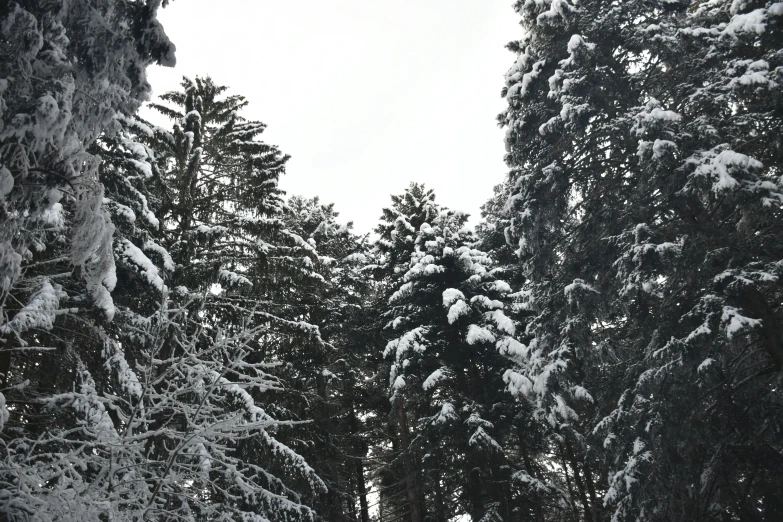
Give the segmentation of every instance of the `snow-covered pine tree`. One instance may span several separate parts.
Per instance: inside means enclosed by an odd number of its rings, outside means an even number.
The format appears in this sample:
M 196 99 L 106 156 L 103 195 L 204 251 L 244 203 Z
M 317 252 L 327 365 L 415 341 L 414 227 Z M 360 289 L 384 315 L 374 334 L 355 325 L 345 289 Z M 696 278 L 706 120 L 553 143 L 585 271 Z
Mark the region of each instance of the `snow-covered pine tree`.
M 368 266 L 377 281 L 376 295 L 372 301 L 371 326 L 374 335 L 369 336 L 369 340 L 377 343 L 377 352 L 381 355 L 388 338 L 384 333 L 385 327 L 389 320 L 387 316 L 388 302 L 392 295 L 403 282 L 402 277 L 408 270 L 411 256 L 415 249 L 415 237 L 421 225 L 436 218 L 439 213 L 439 207 L 435 201 L 434 191 L 416 183 L 411 183 L 402 194 L 391 196 L 392 204 L 382 209 L 380 222 L 374 231 L 378 237 L 375 243 L 373 263 Z M 391 362 L 379 359 L 378 370 L 370 384 L 375 398 L 373 420 L 377 421 L 376 431 L 384 433 L 385 437 L 380 437 L 374 441 L 373 453 L 378 455 L 379 467 L 372 473 L 378 477 L 377 488 L 379 492 L 379 511 L 387 518 L 395 515 L 410 521 L 417 515 L 421 521 L 423 494 L 419 487 L 417 474 L 408 472 L 405 468 L 412 468 L 413 464 L 409 457 L 399 458 L 402 447 L 408 444 L 401 441 L 396 408 L 389 412 L 388 393 L 388 378 Z
M 302 320 L 307 313 L 298 301 L 305 288 L 316 287 L 324 280 L 313 269 L 317 256 L 312 245 L 286 228 L 282 219 L 285 205 L 278 181 L 288 158 L 275 147 L 257 139 L 266 127 L 261 122 L 245 120 L 239 113 L 247 104 L 243 96 L 221 96 L 228 88 L 216 85 L 210 78 L 183 79 L 183 90 L 161 96 L 170 105 L 152 104 L 153 108 L 175 120 L 172 133 L 156 128 L 151 135 L 139 134 L 136 138 L 154 151 L 159 176 L 155 196 L 161 202 L 157 217 L 168 224 L 160 228 L 160 243 L 180 268 L 170 284 L 176 293 L 193 296 L 209 295 L 206 306 L 215 314 L 210 320 L 236 324 L 251 316 L 274 326 L 273 330 L 287 335 L 270 335 L 259 351 L 274 354 L 273 346 L 290 361 L 307 359 L 310 349 L 325 349 L 317 329 Z
M 563 513 L 562 507 L 568 504 L 569 493 L 566 484 L 551 476 L 552 448 L 548 442 L 547 429 L 542 427 L 534 414 L 536 410 L 535 404 L 527 400 L 516 401 L 505 399 L 496 402 L 493 406 L 495 417 L 503 419 L 497 426 L 503 434 L 502 443 L 513 471 L 507 495 L 513 498 L 514 508 L 507 520 L 527 519 L 542 520 L 549 515 L 568 520 L 573 511 Z M 476 248 L 486 252 L 488 257 L 494 261 L 492 273 L 510 284 L 512 289 L 522 289 L 526 283 L 524 266 L 520 262 L 515 247 L 507 241 L 512 214 L 506 206 L 512 188 L 508 178 L 495 187 L 493 197 L 482 206 L 482 221 L 476 225 Z M 504 304 L 504 313 L 518 325 L 518 336 L 524 337 L 523 328 L 536 314 L 525 304 L 526 292 L 510 293 L 501 300 Z M 503 356 L 513 364 L 524 354 L 524 345 L 508 341 L 500 347 Z
M 279 347 L 303 340 L 322 346 L 317 329 L 299 320 L 270 315 L 262 294 L 291 294 L 294 278 L 268 281 L 255 295 L 233 297 L 220 264 L 199 271 L 174 260 L 181 222 L 176 189 L 182 185 L 170 159 L 176 135 L 123 116 L 121 132 L 105 137 L 89 151 L 108 160 L 101 166 L 102 204 L 114 221 L 114 252 L 97 252 L 111 260 L 119 295 L 107 310 L 115 317 L 111 324 L 82 321 L 74 340 L 81 342 L 79 350 L 67 350 L 58 358 L 53 391 L 23 388 L 29 401 L 13 404 L 13 415 L 4 433 L 11 437 L 5 447 L 2 501 L 11 521 L 30 515 L 40 520 L 78 519 L 163 520 L 174 518 L 213 520 L 226 516 L 246 520 L 315 520 L 316 514 L 304 504 L 326 488 L 313 470 L 274 433 L 282 426 L 298 424 L 268 402 L 272 394 L 288 396 L 280 376 Z M 283 160 L 277 151 L 262 144 L 256 150 L 273 152 L 267 163 L 243 149 L 244 187 L 270 189 L 271 204 L 256 192 L 253 210 L 223 200 L 218 212 L 198 214 L 198 226 L 211 230 L 219 219 L 246 222 L 280 213 L 275 173 L 266 175 L 263 165 L 273 170 Z M 271 279 L 257 258 L 237 256 L 237 249 L 223 248 L 222 257 L 202 244 L 195 253 L 203 258 L 248 267 Z M 35 293 L 28 310 L 16 316 L 53 320 L 49 293 Z M 52 368 L 32 360 L 18 378 L 44 376 Z M 259 239 L 239 226 L 231 240 L 237 243 Z M 275 253 L 299 251 L 289 244 L 305 243 L 292 234 Z M 241 298 L 248 313 L 237 312 L 234 302 Z M 236 201 L 250 200 L 238 190 L 233 193 Z M 272 246 L 276 236 L 269 234 L 266 243 Z M 216 283 L 226 285 L 216 296 Z M 39 329 L 34 341 L 45 340 Z M 300 248 L 311 253 L 310 244 Z
M 261 324 L 240 329 L 206 328 L 187 320 L 187 308 L 170 309 L 165 298 L 158 313 L 134 329 L 132 343 L 107 340 L 102 356 L 114 379 L 97 382 L 85 363 L 77 359 L 73 368 L 65 368 L 75 382 L 72 390 L 43 397 L 37 400 L 58 423 L 36 433 L 16 431 L 5 448 L 9 456 L 0 491 L 4 515 L 10 520 L 113 520 L 124 521 L 184 519 L 202 521 L 225 519 L 252 520 L 315 521 L 315 514 L 303 504 L 301 494 L 286 486 L 298 476 L 318 491 L 324 484 L 298 454 L 274 438 L 274 432 L 289 422 L 274 420 L 253 397 L 283 385 L 272 373 L 276 364 L 253 361 L 254 344 L 267 328 Z M 248 459 L 242 449 L 250 444 L 256 451 L 272 454 L 286 477 L 285 483 L 270 472 L 270 466 L 259 465 L 260 458 Z
M 151 90 L 144 73 L 150 63 L 174 65 L 174 49 L 156 19 L 160 0 L 141 2 L 123 0 L 75 1 L 66 3 L 46 2 L 4 2 L 0 7 L 0 171 L 0 388 L 30 380 L 32 389 L 36 388 L 41 371 L 38 347 L 61 348 L 77 345 L 69 341 L 79 322 L 74 313 L 95 306 L 110 319 L 113 309 L 109 293 L 114 283 L 111 249 L 113 226 L 103 205 L 103 189 L 96 174 L 101 159 L 87 150 L 101 133 L 115 131 L 118 117 L 132 115 Z M 22 400 L 23 392 L 14 387 L 9 403 Z M 54 336 L 45 334 L 53 328 L 55 320 L 65 328 Z M 7 417 L 7 411 L 0 405 L 0 417 Z M 39 382 L 50 382 L 50 373 Z M 75 265 L 75 278 L 69 276 Z
M 114 309 L 110 293 L 115 283 L 112 238 L 114 227 L 103 200 L 104 188 L 97 177 L 100 159 L 90 147 L 101 134 L 116 132 L 119 118 L 133 114 L 150 92 L 144 71 L 152 62 L 174 65 L 174 49 L 156 19 L 160 1 L 138 2 L 111 0 L 80 2 L 4 2 L 0 7 L 0 162 L 0 415 L 3 443 L 0 455 L 2 466 L 3 516 L 13 520 L 47 510 L 51 491 L 71 480 L 70 495 L 87 484 L 72 476 L 59 483 L 37 476 L 35 465 L 27 469 L 24 464 L 34 461 L 49 472 L 57 467 L 44 451 L 44 446 L 56 460 L 63 446 L 45 444 L 49 433 L 76 427 L 69 415 L 46 408 L 47 401 L 60 392 L 73 390 L 75 360 L 95 357 L 101 350 L 100 340 L 88 335 L 99 330 L 97 324 L 113 317 Z
M 780 284 L 781 240 L 780 219 L 780 84 L 780 3 L 741 1 L 692 2 L 682 1 L 573 2 L 552 1 L 516 3 L 526 36 L 511 46 L 519 58 L 507 75 L 508 108 L 499 119 L 507 128 L 508 163 L 511 167 L 510 236 L 518 248 L 527 279 L 523 302 L 535 315 L 527 327 L 526 346 L 506 376 L 510 390 L 533 401 L 559 463 L 574 518 L 629 520 L 713 519 L 776 519 L 781 513 L 779 497 L 771 493 L 779 481 L 780 445 L 773 434 L 780 433 Z
M 396 261 L 396 277 L 392 267 L 386 268 L 390 293 L 385 294 L 381 316 L 389 339 L 384 354 L 390 362 L 388 387 L 397 437 L 395 448 L 402 463 L 407 492 L 407 510 L 411 520 L 449 520 L 455 516 L 469 514 L 473 520 L 508 520 L 514 507 L 509 488 L 510 465 L 506 467 L 504 450 L 492 435 L 504 429 L 496 425 L 507 420 L 496 414 L 503 408 L 494 408 L 505 398 L 501 376 L 504 361 L 496 345 L 509 343 L 517 325 L 503 313 L 501 300 L 510 290 L 508 284 L 496 278 L 492 270 L 492 260 L 484 253 L 471 247 L 476 238 L 465 229 L 466 215 L 436 207 L 433 192 L 413 184 L 406 193 L 393 199 L 392 207 L 384 211 L 386 226 L 381 225 L 380 249 L 387 249 L 388 262 Z M 395 256 L 388 249 L 398 248 Z
M 183 79 L 183 90 L 162 96 L 167 105 L 153 104 L 153 108 L 175 120 L 172 133 L 156 128 L 135 136 L 155 152 L 155 198 L 160 203 L 159 217 L 166 225 L 159 227 L 159 242 L 178 267 L 171 278 L 172 299 L 191 310 L 187 320 L 210 332 L 217 328 L 235 332 L 263 324 L 262 334 L 252 341 L 249 362 L 278 364 L 274 374 L 286 384 L 262 394 L 260 389 L 251 395 L 257 401 L 263 401 L 274 417 L 288 421 L 306 421 L 315 413 L 302 404 L 310 404 L 308 385 L 323 368 L 324 357 L 332 350 L 322 339 L 318 328 L 309 322 L 311 301 L 308 296 L 317 295 L 325 279 L 314 269 L 318 259 L 314 245 L 286 227 L 283 194 L 277 184 L 288 157 L 257 138 L 266 127 L 260 122 L 245 120 L 239 112 L 248 104 L 242 96 L 222 96 L 227 87 L 217 86 L 210 78 Z M 276 451 L 252 441 L 236 449 L 246 460 L 268 468 L 269 473 L 286 472 L 284 467 L 274 467 Z M 291 484 L 293 489 L 318 495 L 324 484 L 310 480 Z
M 781 350 L 781 226 L 781 86 L 783 78 L 783 4 L 774 2 L 725 1 L 693 5 L 674 34 L 681 56 L 665 61 L 667 96 L 678 119 L 662 126 L 646 115 L 655 108 L 639 111 L 633 130 L 639 141 L 640 170 L 656 188 L 662 185 L 660 199 L 649 198 L 644 204 L 656 203 L 659 220 L 637 228 L 634 239 L 624 239 L 626 253 L 616 261 L 624 279 L 642 281 L 654 274 L 659 310 L 654 316 L 660 323 L 649 331 L 646 360 L 634 369 L 638 377 L 601 428 L 620 439 L 612 454 L 617 461 L 607 498 L 616 502 L 618 515 L 651 519 L 709 517 L 719 519 L 775 519 L 783 516 L 783 504 L 778 494 L 781 460 L 781 408 L 780 382 L 783 357 Z M 669 269 L 661 277 L 650 269 L 649 260 L 630 253 L 664 241 L 676 245 Z M 666 490 L 669 502 L 661 507 L 653 495 Z M 649 473 L 644 472 L 643 456 L 652 459 Z M 691 426 L 684 432 L 674 428 L 679 425 Z M 638 486 L 629 482 L 638 475 Z
M 364 326 L 362 318 L 374 284 L 366 269 L 370 245 L 365 236 L 357 236 L 352 230 L 352 223 L 340 224 L 333 204 L 323 205 L 317 197 L 311 199 L 295 196 L 288 199 L 284 221 L 290 230 L 304 238 L 318 250 L 318 261 L 314 269 L 324 278 L 325 283 L 319 292 L 300 296 L 307 307 L 307 320 L 318 327 L 323 339 L 335 348 L 313 366 L 314 374 L 302 384 L 308 399 L 302 405 L 301 415 L 312 418 L 314 422 L 301 426 L 301 433 L 292 432 L 292 444 L 307 460 L 327 485 L 329 492 L 314 506 L 323 520 L 369 522 L 369 504 L 364 462 L 367 452 L 367 444 L 364 440 L 363 412 L 367 410 L 363 383 L 372 370 L 367 359 L 371 354 L 357 337 L 361 338 L 360 328 Z M 294 439 L 308 441 L 301 447 L 294 445 Z

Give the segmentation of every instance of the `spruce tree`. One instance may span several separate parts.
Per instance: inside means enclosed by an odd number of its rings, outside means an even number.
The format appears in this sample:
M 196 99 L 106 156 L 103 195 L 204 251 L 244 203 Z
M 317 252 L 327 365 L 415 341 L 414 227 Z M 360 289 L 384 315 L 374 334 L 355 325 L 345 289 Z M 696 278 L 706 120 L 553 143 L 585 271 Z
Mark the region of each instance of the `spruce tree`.
M 377 272 L 384 275 L 380 284 L 386 291 L 378 295 L 378 326 L 387 338 L 384 354 L 388 362 L 389 430 L 392 450 L 386 470 L 391 480 L 381 485 L 388 488 L 395 480 L 405 485 L 404 491 L 384 490 L 399 517 L 405 520 L 451 520 L 454 516 L 469 515 L 474 520 L 507 520 L 522 516 L 511 486 L 513 470 L 502 444 L 510 429 L 508 400 L 501 377 L 505 362 L 503 351 L 517 344 L 513 339 L 517 324 L 504 313 L 511 287 L 499 277 L 493 259 L 475 247 L 476 238 L 464 227 L 468 216 L 435 205 L 433 192 L 415 183 L 403 194 L 392 198 L 393 206 L 384 210 L 377 249 L 384 254 Z
M 375 340 L 380 344 L 376 348 L 380 353 L 388 340 L 384 338 L 383 330 L 389 322 L 387 307 L 389 299 L 403 282 L 403 276 L 409 267 L 410 258 L 414 251 L 417 232 L 423 224 L 437 217 L 439 210 L 433 191 L 419 184 L 412 183 L 401 195 L 391 195 L 392 205 L 383 209 L 380 222 L 374 232 L 379 236 L 375 245 L 377 262 L 370 266 L 379 284 L 373 305 L 373 329 L 376 333 Z M 407 453 L 408 434 L 404 433 L 399 421 L 399 405 L 404 406 L 400 401 L 390 412 L 387 397 L 388 383 L 385 377 L 389 375 L 391 364 L 387 361 L 378 361 L 378 370 L 373 387 L 375 396 L 375 417 L 381 422 L 377 429 L 385 432 L 385 437 L 380 437 L 374 450 L 383 464 L 376 473 L 379 477 L 380 503 L 386 516 L 398 516 L 407 521 L 415 522 L 423 517 L 423 494 L 419 486 L 419 478 L 414 469 L 413 456 Z
M 151 91 L 144 72 L 151 63 L 174 65 L 174 48 L 156 18 L 160 2 L 132 2 L 121 0 L 103 0 L 96 2 L 5 2 L 0 8 L 0 175 L 0 386 L 37 378 L 26 372 L 39 363 L 40 352 L 23 348 L 58 344 L 63 349 L 79 321 L 71 321 L 75 310 L 95 308 L 111 319 L 113 309 L 110 293 L 114 284 L 114 265 L 111 253 L 114 227 L 103 203 L 103 188 L 98 179 L 99 157 L 88 150 L 99 135 L 116 131 L 120 117 L 132 115 Z M 59 317 L 58 326 L 68 324 L 54 339 L 42 333 L 53 329 L 55 317 Z M 34 330 L 45 337 L 33 340 Z M 75 278 L 63 275 L 73 270 Z
M 38 388 L 30 403 L 27 419 L 47 419 L 48 426 L 12 418 L 5 433 L 13 434 L 4 457 L 9 466 L 2 478 L 6 512 L 13 520 L 25 513 L 41 520 L 60 520 L 64 516 L 90 519 L 165 520 L 177 517 L 211 521 L 221 517 L 315 520 L 316 514 L 307 504 L 326 487 L 310 466 L 275 433 L 301 423 L 272 397 L 293 398 L 281 367 L 288 345 L 324 347 L 317 328 L 303 321 L 293 296 L 319 277 L 309 271 L 314 248 L 281 225 L 282 195 L 275 184 L 286 158 L 274 148 L 253 140 L 263 126 L 245 123 L 237 113 L 236 97 L 222 107 L 209 80 L 182 95 L 190 109 L 171 133 L 128 116 L 119 118 L 118 132 L 102 137 L 89 151 L 106 159 L 100 167 L 101 203 L 113 236 L 107 251 L 96 251 L 110 260 L 116 296 L 96 319 L 81 313 L 80 352 L 68 350 L 57 360 L 62 369 L 52 391 Z M 22 315 L 53 322 L 58 319 L 44 293 L 38 292 Z M 44 375 L 32 361 L 18 372 L 20 378 Z M 229 105 L 233 130 L 210 124 L 224 116 Z M 203 186 L 212 181 L 212 209 L 205 203 Z M 202 133 L 200 110 L 213 117 Z M 242 139 L 220 141 L 222 132 L 233 132 Z M 38 332 L 31 342 L 40 347 L 47 339 Z M 193 147 L 199 135 L 204 147 Z
M 778 399 L 775 384 L 780 377 L 778 356 L 780 229 L 779 148 L 774 115 L 780 112 L 777 77 L 780 43 L 778 6 L 769 2 L 630 2 L 606 5 L 600 2 L 517 2 L 526 37 L 510 46 L 519 57 L 507 76 L 508 109 L 499 119 L 506 128 L 512 192 L 508 200 L 510 237 L 518 250 L 527 280 L 522 304 L 533 312 L 516 366 L 505 375 L 511 391 L 532 402 L 560 469 L 550 474 L 549 484 L 556 487 L 561 474 L 573 518 L 590 520 L 773 519 L 781 516 L 777 497 L 770 493 L 776 480 Z
M 369 522 L 368 492 L 364 461 L 367 451 L 362 417 L 367 408 L 362 385 L 371 368 L 368 364 L 366 346 L 357 340 L 373 283 L 365 272 L 369 247 L 366 237 L 358 236 L 352 231 L 352 223 L 340 224 L 333 204 L 323 205 L 318 198 L 308 199 L 294 195 L 288 201 L 284 220 L 291 231 L 303 237 L 318 250 L 318 261 L 314 270 L 325 280 L 318 292 L 301 295 L 302 302 L 306 304 L 308 321 L 318 327 L 324 339 L 332 348 L 318 363 L 309 379 L 302 384 L 309 398 L 302 406 L 301 416 L 313 419 L 311 423 L 302 426 L 301 433 L 294 433 L 295 438 L 309 442 L 299 450 L 327 484 L 329 491 L 315 507 L 323 520 L 358 520 Z
M 101 158 L 92 147 L 99 136 L 116 134 L 122 118 L 132 115 L 150 92 L 145 70 L 151 63 L 174 65 L 174 48 L 156 18 L 161 1 L 139 2 L 108 0 L 93 2 L 5 2 L 0 7 L 0 196 L 0 435 L 2 439 L 0 489 L 3 518 L 48 520 L 62 516 L 91 519 L 105 512 L 105 506 L 91 506 L 92 491 L 87 490 L 97 470 L 95 462 L 103 457 L 90 446 L 94 432 L 81 439 L 84 420 L 67 408 L 52 408 L 61 395 L 73 392 L 87 365 L 98 366 L 106 338 L 102 327 L 114 317 L 116 310 L 110 293 L 116 285 L 112 215 L 104 200 L 105 191 L 98 174 Z M 83 412 L 97 416 L 102 406 L 95 402 L 81 404 Z M 80 442 L 70 446 L 66 439 L 71 435 Z
M 322 340 L 318 327 L 309 322 L 310 306 L 303 297 L 316 290 L 324 279 L 314 268 L 318 258 L 314 246 L 286 226 L 284 194 L 276 185 L 288 158 L 276 148 L 257 139 L 266 126 L 259 122 L 245 120 L 239 112 L 248 104 L 242 96 L 222 96 L 226 89 L 207 78 L 183 79 L 183 90 L 161 96 L 166 105 L 155 103 L 152 107 L 175 120 L 173 132 L 138 136 L 156 151 L 155 163 L 161 175 L 158 191 L 162 217 L 169 225 L 161 229 L 161 242 L 179 268 L 170 282 L 178 301 L 189 310 L 189 319 L 200 329 L 238 332 L 263 325 L 260 335 L 249 341 L 248 363 L 273 365 L 278 385 L 254 391 L 253 400 L 265 403 L 270 414 L 279 422 L 296 424 L 310 420 L 315 410 L 301 406 L 308 403 L 309 383 L 320 370 L 329 345 Z M 278 447 L 283 447 L 284 433 L 270 443 L 264 438 L 252 437 L 238 444 L 236 451 L 245 460 L 268 469 L 270 476 L 267 486 L 273 493 L 287 481 L 292 484 L 284 495 L 294 494 L 296 503 L 301 501 L 297 490 L 313 498 L 327 488 L 292 447 L 301 468 L 296 474 Z M 242 371 L 230 370 L 230 378 L 242 380 Z M 273 477 L 285 474 L 285 482 Z

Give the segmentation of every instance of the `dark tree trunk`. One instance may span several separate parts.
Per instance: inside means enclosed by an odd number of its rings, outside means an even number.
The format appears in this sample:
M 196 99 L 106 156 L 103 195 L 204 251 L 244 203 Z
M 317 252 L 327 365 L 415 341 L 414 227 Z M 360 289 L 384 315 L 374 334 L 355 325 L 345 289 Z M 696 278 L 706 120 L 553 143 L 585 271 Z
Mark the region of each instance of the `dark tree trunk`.
M 369 522 L 369 511 L 363 465 L 362 460 L 357 458 L 355 462 L 355 469 L 357 485 L 357 492 L 359 497 L 360 507 L 360 518 L 361 522 Z
M 586 489 L 580 473 L 577 460 L 569 442 L 567 440 L 565 444 L 568 459 L 570 462 L 574 477 L 574 481 L 577 487 L 580 499 L 583 505 L 584 515 L 584 519 L 589 522 L 592 518 L 592 510 L 586 494 Z
M 402 398 L 398 397 L 396 402 L 397 414 L 397 418 L 399 426 L 399 435 L 401 444 L 402 460 L 405 472 L 405 482 L 411 522 L 422 522 L 422 511 L 420 503 L 420 498 L 416 475 L 417 471 L 413 463 L 410 453 L 410 441 L 407 421 Z

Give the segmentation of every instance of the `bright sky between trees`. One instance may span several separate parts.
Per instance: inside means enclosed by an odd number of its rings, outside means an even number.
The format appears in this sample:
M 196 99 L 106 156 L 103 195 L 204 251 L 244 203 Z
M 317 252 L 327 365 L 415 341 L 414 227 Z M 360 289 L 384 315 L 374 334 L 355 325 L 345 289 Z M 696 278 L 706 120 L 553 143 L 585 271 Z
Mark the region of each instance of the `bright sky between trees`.
M 293 1 L 267 0 L 178 0 L 161 11 L 160 19 L 177 48 L 177 68 L 152 67 L 148 72 L 156 95 L 178 88 L 182 76 L 210 75 L 217 83 L 229 86 L 231 93 L 246 95 L 250 104 L 244 115 L 267 123 L 264 139 L 292 156 L 280 185 L 290 194 L 319 195 L 324 202 L 334 202 L 343 220 L 353 220 L 358 231 L 367 232 L 374 227 L 391 193 L 400 193 L 412 180 L 436 189 L 439 203 L 472 214 L 476 224 L 480 206 L 491 196 L 493 186 L 501 182 L 505 173 L 503 135 L 494 118 L 505 107 L 500 95 L 504 73 L 514 60 L 504 45 L 521 35 L 509 0 L 398 0 L 388 3 L 373 0 Z

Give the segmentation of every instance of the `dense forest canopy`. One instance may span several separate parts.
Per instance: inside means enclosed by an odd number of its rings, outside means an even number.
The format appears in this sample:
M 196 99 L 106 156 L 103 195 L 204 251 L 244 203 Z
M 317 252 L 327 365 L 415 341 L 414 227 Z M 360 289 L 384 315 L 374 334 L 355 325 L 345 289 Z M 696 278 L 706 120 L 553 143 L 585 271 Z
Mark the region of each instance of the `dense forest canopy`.
M 155 16 L 167 0 L 16 0 L 0 5 L 0 519 L 9 521 L 474 522 L 779 521 L 783 514 L 783 2 L 755 0 L 517 0 L 509 11 L 521 26 L 501 93 L 508 105 L 497 120 L 505 130 L 507 175 L 488 196 L 476 228 L 415 180 L 383 209 L 373 234 L 359 235 L 327 201 L 286 194 L 277 186 L 290 157 L 262 139 L 266 126 L 243 115 L 253 93 L 235 93 L 205 72 L 148 104 L 167 124 L 154 126 L 137 113 L 152 91 L 145 72 L 151 64 L 175 66 L 175 49 Z

